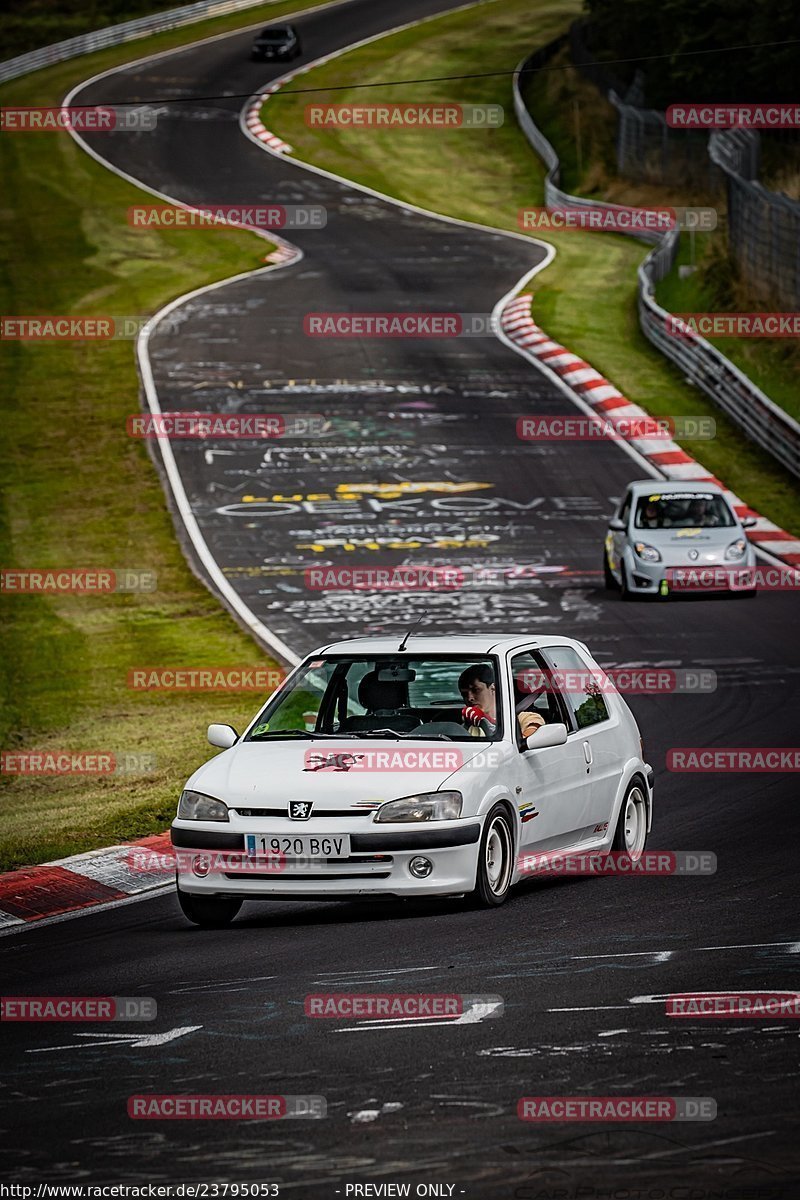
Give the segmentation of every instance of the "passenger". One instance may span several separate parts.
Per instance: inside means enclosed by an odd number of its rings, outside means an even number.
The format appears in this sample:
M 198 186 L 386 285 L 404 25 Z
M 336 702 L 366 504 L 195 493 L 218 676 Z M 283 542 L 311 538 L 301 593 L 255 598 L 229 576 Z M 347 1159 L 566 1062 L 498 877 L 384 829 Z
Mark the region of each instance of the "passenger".
M 471 733 L 475 730 L 475 736 L 493 737 L 496 732 L 497 726 L 497 702 L 494 669 L 487 663 L 480 663 L 466 669 L 459 678 L 458 687 L 466 706 L 462 711 L 462 720 Z M 527 738 L 536 732 L 545 723 L 545 719 L 538 713 L 527 711 L 516 714 L 521 736 Z

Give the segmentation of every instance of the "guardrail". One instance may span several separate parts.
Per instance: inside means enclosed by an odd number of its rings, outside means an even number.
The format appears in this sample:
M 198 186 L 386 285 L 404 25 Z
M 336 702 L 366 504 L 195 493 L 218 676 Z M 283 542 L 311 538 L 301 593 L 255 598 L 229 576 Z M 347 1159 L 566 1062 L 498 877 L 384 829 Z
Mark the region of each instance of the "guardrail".
M 198 0 L 198 2 L 97 30 L 0 62 L 0 84 L 56 63 L 160 32 L 190 24 L 207 18 L 276 3 L 280 0 Z
M 676 229 L 663 234 L 645 231 L 630 231 L 629 235 L 656 244 L 640 265 L 637 273 L 639 322 L 645 337 L 711 398 L 749 438 L 759 445 L 796 476 L 800 476 L 800 425 L 767 396 L 717 349 L 700 336 L 680 337 L 670 332 L 668 326 L 672 315 L 655 301 L 655 286 L 674 266 L 679 244 L 679 233 Z M 515 115 L 527 139 L 547 167 L 544 188 L 544 200 L 547 207 L 599 208 L 613 211 L 620 206 L 565 193 L 559 186 L 560 164 L 556 150 L 536 125 L 523 98 L 520 81 L 525 72 L 543 65 L 566 42 L 566 36 L 554 40 L 524 59 L 514 73 L 512 86 Z
M 560 162 L 555 149 L 535 124 L 525 103 L 519 81 L 522 74 L 541 66 L 567 43 L 568 35 L 562 35 L 530 55 L 517 67 L 513 77 L 513 101 L 516 118 L 528 140 L 544 162 L 547 168 L 544 184 L 544 197 L 546 208 L 565 208 L 602 209 L 610 212 L 623 210 L 626 206 L 604 202 L 569 194 L 560 188 Z M 630 231 L 630 235 L 649 243 L 657 241 L 661 234 L 651 230 Z
M 638 309 L 640 326 L 647 339 L 676 365 L 690 381 L 700 387 L 748 437 L 766 450 L 795 476 L 800 476 L 800 425 L 769 398 L 741 371 L 714 346 L 701 337 L 680 337 L 669 331 L 670 313 L 658 304 L 654 298 L 655 284 L 666 275 L 674 264 L 678 246 L 678 231 L 670 231 L 640 265 L 638 271 Z

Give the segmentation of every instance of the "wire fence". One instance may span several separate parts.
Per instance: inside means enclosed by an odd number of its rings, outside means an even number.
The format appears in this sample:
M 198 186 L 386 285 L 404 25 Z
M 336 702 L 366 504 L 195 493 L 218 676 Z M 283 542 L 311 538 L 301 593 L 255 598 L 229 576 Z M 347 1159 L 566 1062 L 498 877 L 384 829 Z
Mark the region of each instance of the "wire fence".
M 753 161 L 758 159 L 758 134 L 745 131 L 712 132 L 709 142 L 709 158 L 721 169 L 727 180 L 728 238 L 730 250 L 740 274 L 754 294 L 764 296 L 769 302 L 794 311 L 800 307 L 800 203 L 781 194 L 768 190 L 754 178 Z
M 656 302 L 655 287 L 674 267 L 679 249 L 679 231 L 672 230 L 663 235 L 638 230 L 634 236 L 657 243 L 638 268 L 638 311 L 640 326 L 645 337 L 676 365 L 690 382 L 701 388 L 712 400 L 744 433 L 796 476 L 800 477 L 800 425 L 780 408 L 717 349 L 700 336 L 684 337 L 675 335 L 671 314 Z M 618 206 L 565 193 L 559 186 L 560 163 L 557 152 L 536 124 L 523 96 L 522 79 L 530 80 L 534 69 L 543 66 L 565 43 L 561 37 L 531 54 L 518 67 L 513 79 L 513 100 L 516 117 L 527 139 L 548 168 L 543 189 L 546 207 L 565 207 L 614 209 Z M 725 153 L 733 156 L 736 147 L 728 147 Z
M 642 107 L 644 78 L 639 71 L 628 86 L 593 56 L 587 37 L 586 21 L 574 21 L 569 34 L 572 59 L 581 73 L 605 93 L 617 112 L 616 158 L 618 175 L 634 180 L 713 192 L 725 184 L 728 204 L 728 246 L 739 273 L 755 296 L 792 310 L 800 309 L 800 202 L 770 190 L 757 182 L 761 144 L 760 134 L 745 129 L 707 132 L 670 128 L 664 112 Z M 783 151 L 798 142 L 795 130 L 768 134 Z

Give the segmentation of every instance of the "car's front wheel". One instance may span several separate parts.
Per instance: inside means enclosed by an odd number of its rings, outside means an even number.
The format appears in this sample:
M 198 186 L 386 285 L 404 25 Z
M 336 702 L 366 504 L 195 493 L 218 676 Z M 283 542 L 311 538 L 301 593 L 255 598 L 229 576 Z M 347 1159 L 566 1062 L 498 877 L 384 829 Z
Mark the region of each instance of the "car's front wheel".
M 482 907 L 493 907 L 502 904 L 508 896 L 514 865 L 514 842 L 512 822 L 507 810 L 503 804 L 496 804 L 487 816 L 479 846 L 476 886 L 471 898 Z
M 619 566 L 620 572 L 620 579 L 619 588 L 620 596 L 623 601 L 631 601 L 634 597 L 633 593 L 631 592 L 626 565 L 621 559 Z
M 188 893 L 178 889 L 178 900 L 184 915 L 193 923 L 204 928 L 223 928 L 230 924 L 239 912 L 243 902 L 239 899 L 214 896 L 204 896 Z
M 635 780 L 629 788 L 623 801 L 615 834 L 612 850 L 625 853 L 634 861 L 639 861 L 644 851 L 647 835 L 647 804 L 642 786 Z
M 604 583 L 606 590 L 615 590 L 618 588 L 618 584 L 609 564 L 607 552 L 604 551 L 603 561 L 604 579 Z

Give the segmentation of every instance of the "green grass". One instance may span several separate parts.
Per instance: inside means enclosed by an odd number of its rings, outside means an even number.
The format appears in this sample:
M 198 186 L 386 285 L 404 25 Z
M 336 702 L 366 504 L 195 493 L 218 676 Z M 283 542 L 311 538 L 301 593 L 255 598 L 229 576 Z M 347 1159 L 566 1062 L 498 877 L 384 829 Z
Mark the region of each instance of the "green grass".
M 542 205 L 544 170 L 514 121 L 509 76 L 388 87 L 379 81 L 512 70 L 526 53 L 564 31 L 580 10 L 579 0 L 491 0 L 465 12 L 440 17 L 347 53 L 303 76 L 299 88 L 315 88 L 314 103 L 441 100 L 503 104 L 507 113 L 504 126 L 491 132 L 443 129 L 433 131 L 311 128 L 304 123 L 304 107 L 313 97 L 279 92 L 268 101 L 263 114 L 267 126 L 292 144 L 296 156 L 398 198 L 448 215 L 517 231 L 517 213 L 525 205 Z M 642 337 L 636 313 L 636 269 L 646 250 L 623 236 L 564 231 L 545 236 L 559 251 L 553 264 L 533 279 L 534 315 L 548 333 L 590 362 L 635 402 L 656 416 L 712 415 L 718 424 L 716 440 L 681 443 L 751 505 L 789 530 L 800 531 L 800 497 L 794 479 L 742 436 L 707 397 L 685 383 L 680 374 Z
M 696 234 L 695 238 L 694 262 L 698 270 L 684 278 L 679 278 L 678 265 L 692 263 L 692 250 L 689 237 L 683 234 L 676 268 L 657 286 L 656 295 L 659 304 L 673 312 L 718 312 L 735 311 L 756 312 L 773 308 L 744 295 L 741 283 L 735 277 L 726 255 L 720 253 L 719 242 L 711 246 L 712 235 Z M 800 420 L 800 347 L 795 339 L 750 339 L 707 337 L 708 341 L 715 346 L 777 404 L 796 420 Z
M 4 375 L 2 470 L 6 495 L 0 513 L 0 563 L 3 567 L 90 566 L 147 568 L 157 574 L 158 590 L 138 595 L 86 596 L 3 595 L 0 599 L 0 672 L 2 676 L 0 748 L 153 753 L 157 766 L 150 774 L 126 777 L 1 777 L 0 799 L 3 832 L 0 869 L 39 862 L 164 829 L 173 815 L 177 794 L 186 776 L 211 754 L 203 733 L 210 720 L 241 725 L 260 703 L 258 695 L 141 693 L 127 689 L 127 672 L 132 666 L 263 665 L 263 655 L 190 571 L 179 547 L 161 486 L 144 444 L 126 437 L 125 418 L 140 409 L 133 341 L 2 344 Z M 0 219 L 5 264 L 0 279 L 3 313 L 146 315 L 193 288 L 263 265 L 269 243 L 248 233 L 220 229 L 172 232 L 129 229 L 125 210 L 145 195 L 85 155 L 66 133 L 4 135 L 0 144 L 5 190 Z M 0 88 L 3 105 L 58 104 L 69 87 L 103 68 L 206 35 L 304 7 L 289 2 L 153 37 L 41 71 Z

